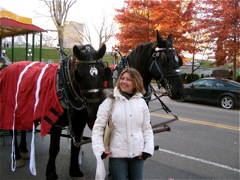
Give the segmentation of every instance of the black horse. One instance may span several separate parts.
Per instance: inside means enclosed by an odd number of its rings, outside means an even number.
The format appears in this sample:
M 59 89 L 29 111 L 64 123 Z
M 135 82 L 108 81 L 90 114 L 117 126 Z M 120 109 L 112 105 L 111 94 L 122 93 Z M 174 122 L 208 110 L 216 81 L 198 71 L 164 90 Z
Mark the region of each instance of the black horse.
M 70 176 L 74 178 L 83 177 L 83 173 L 79 169 L 78 158 L 80 147 L 81 135 L 87 123 L 91 130 L 95 120 L 98 107 L 104 98 L 103 92 L 104 86 L 104 81 L 108 81 L 111 76 L 111 71 L 103 62 L 101 58 L 105 55 L 106 47 L 104 44 L 97 52 L 91 45 L 73 46 L 73 55 L 67 57 L 61 60 L 60 64 L 51 64 L 47 65 L 39 62 L 17 62 L 0 71 L 0 95 L 1 99 L 0 108 L 1 112 L 7 112 L 0 115 L 0 129 L 11 130 L 15 130 L 13 136 L 15 144 L 15 161 L 22 158 L 18 148 L 16 130 L 23 130 L 23 137 L 21 140 L 22 151 L 27 152 L 26 145 L 26 137 L 25 130 L 30 130 L 41 124 L 41 135 L 45 136 L 46 133 L 50 133 L 50 139 L 49 158 L 46 169 L 46 179 L 51 180 L 57 179 L 55 160 L 60 149 L 60 139 L 63 126 L 68 126 L 70 131 L 71 139 L 71 147 L 70 168 L 69 172 Z M 7 86 L 12 87 L 16 87 L 16 89 L 12 88 L 10 91 L 6 91 Z M 26 91 L 28 96 L 24 97 L 22 95 Z M 52 95 L 48 90 L 54 91 Z M 13 113 L 13 118 L 8 115 Z M 22 73 L 16 74 L 17 70 Z M 56 102 L 51 102 L 52 98 Z M 46 71 L 50 68 L 51 72 Z M 34 78 L 35 73 L 38 77 Z M 15 97 L 10 99 L 7 97 Z M 40 69 L 39 74 L 37 69 Z M 29 74 L 32 69 L 32 74 Z M 10 76 L 12 73 L 14 77 Z M 28 123 L 26 119 L 30 121 Z M 51 83 L 52 87 L 49 86 Z
M 142 76 L 146 93 L 145 97 L 150 97 L 150 93 L 149 85 L 152 79 L 154 79 L 162 85 L 165 89 L 168 95 L 172 99 L 182 99 L 184 94 L 183 84 L 181 74 L 180 68 L 183 64 L 182 59 L 176 52 L 173 46 L 172 37 L 171 33 L 165 41 L 164 41 L 157 30 L 156 41 L 154 42 L 150 42 L 143 44 L 138 45 L 136 48 L 131 51 L 128 55 L 123 57 L 120 52 L 116 49 L 117 53 L 122 57 L 117 66 L 118 70 L 118 74 L 120 74 L 121 70 L 126 67 L 130 67 L 134 68 L 138 70 Z M 150 99 L 146 98 L 147 102 Z

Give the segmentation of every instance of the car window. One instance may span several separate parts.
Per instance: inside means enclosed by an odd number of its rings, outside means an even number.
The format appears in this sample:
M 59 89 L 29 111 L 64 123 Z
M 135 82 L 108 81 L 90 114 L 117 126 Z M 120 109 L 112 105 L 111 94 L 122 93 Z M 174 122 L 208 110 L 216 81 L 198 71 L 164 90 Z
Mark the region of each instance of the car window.
M 214 82 L 211 80 L 207 80 L 203 79 L 205 80 L 200 80 L 194 83 L 193 82 L 193 86 L 198 87 L 212 87 Z
M 227 87 L 227 85 L 223 83 L 219 82 L 216 82 L 215 85 L 215 87 Z
M 198 87 L 204 87 L 203 82 L 204 84 L 204 80 L 199 80 L 195 82 L 194 81 L 193 86 Z
M 210 80 L 206 80 L 204 84 L 207 86 L 205 87 L 213 87 L 214 81 Z
M 240 87 L 239 83 L 231 82 L 229 82 L 228 85 L 228 87 L 240 88 Z
M 216 82 L 214 86 L 217 87 L 225 87 L 236 88 L 240 88 L 240 85 L 236 83 L 232 82 L 228 81 L 230 82 Z

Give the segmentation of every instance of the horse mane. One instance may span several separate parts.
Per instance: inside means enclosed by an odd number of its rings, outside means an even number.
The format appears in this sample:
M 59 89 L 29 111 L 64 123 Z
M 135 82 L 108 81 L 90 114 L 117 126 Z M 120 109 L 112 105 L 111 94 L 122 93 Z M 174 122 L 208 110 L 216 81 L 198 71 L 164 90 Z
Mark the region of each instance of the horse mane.
M 152 42 L 148 42 L 148 43 L 138 45 L 129 55 L 129 57 L 134 56 L 135 58 L 140 60 L 141 59 L 148 56 L 152 53 L 152 48 L 153 44 Z
M 156 42 L 149 42 L 147 43 L 142 44 L 138 45 L 135 49 L 134 48 L 131 52 L 126 58 L 127 61 L 130 67 L 133 67 L 139 71 L 142 76 L 144 80 L 144 85 L 147 86 L 148 82 L 150 82 L 152 77 L 149 71 L 147 71 L 147 66 L 148 68 L 151 61 L 152 55 L 152 54 L 156 45 Z

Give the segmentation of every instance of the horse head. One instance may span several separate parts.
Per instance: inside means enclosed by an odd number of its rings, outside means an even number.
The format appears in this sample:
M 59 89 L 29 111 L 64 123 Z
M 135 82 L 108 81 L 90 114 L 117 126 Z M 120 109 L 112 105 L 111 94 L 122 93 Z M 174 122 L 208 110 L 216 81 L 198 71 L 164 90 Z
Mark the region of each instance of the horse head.
M 135 49 L 132 50 L 130 54 L 126 56 L 126 62 L 127 66 L 132 67 L 138 70 L 143 77 L 144 85 L 146 92 L 149 92 L 149 85 L 152 79 L 157 80 L 165 89 L 171 99 L 182 99 L 184 94 L 183 85 L 181 75 L 179 68 L 183 64 L 180 56 L 178 56 L 173 46 L 172 39 L 172 35 L 170 34 L 167 39 L 168 40 L 163 40 L 157 30 L 157 42 L 150 42 L 143 44 L 138 45 Z
M 89 117 L 88 125 L 91 130 L 95 122 L 98 107 L 103 100 L 104 96 L 103 97 L 104 81 L 108 81 L 111 76 L 111 69 L 106 66 L 102 60 L 106 50 L 106 45 L 104 44 L 97 52 L 91 45 L 73 46 L 73 54 L 72 59 L 70 65 L 70 75 L 72 78 L 74 88 L 79 96 L 86 105 Z
M 153 78 L 160 82 L 161 84 L 165 89 L 171 99 L 182 99 L 184 93 L 183 85 L 180 68 L 183 65 L 182 58 L 178 55 L 173 47 L 172 36 L 172 34 L 168 35 L 168 38 L 165 40 L 162 39 L 160 35 L 157 30 L 157 40 L 155 44 L 154 42 L 152 53 L 152 60 L 150 63 L 149 70 Z

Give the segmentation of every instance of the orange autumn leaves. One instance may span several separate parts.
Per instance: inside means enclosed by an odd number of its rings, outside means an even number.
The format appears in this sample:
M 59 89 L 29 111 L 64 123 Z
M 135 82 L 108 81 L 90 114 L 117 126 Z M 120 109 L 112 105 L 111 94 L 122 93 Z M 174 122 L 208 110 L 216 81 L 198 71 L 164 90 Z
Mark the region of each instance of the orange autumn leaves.
M 129 49 L 133 49 L 139 44 L 156 40 L 156 34 L 155 30 L 159 30 L 162 37 L 166 38 L 168 34 L 173 34 L 174 42 L 174 46 L 178 52 L 183 54 L 187 52 L 191 54 L 202 53 L 202 54 L 208 52 L 210 57 L 214 54 L 218 64 L 223 64 L 227 61 L 233 61 L 234 57 L 238 58 L 237 62 L 239 63 L 239 34 L 240 30 L 239 19 L 239 0 L 223 1 L 213 0 L 209 1 L 205 1 L 191 0 L 125 0 L 125 6 L 120 9 L 116 9 L 117 13 L 114 20 L 120 25 L 120 32 L 116 34 L 116 37 L 119 41 L 119 47 L 121 51 L 127 53 Z

